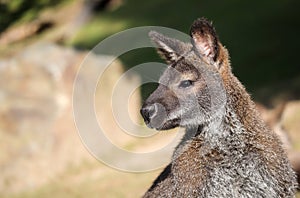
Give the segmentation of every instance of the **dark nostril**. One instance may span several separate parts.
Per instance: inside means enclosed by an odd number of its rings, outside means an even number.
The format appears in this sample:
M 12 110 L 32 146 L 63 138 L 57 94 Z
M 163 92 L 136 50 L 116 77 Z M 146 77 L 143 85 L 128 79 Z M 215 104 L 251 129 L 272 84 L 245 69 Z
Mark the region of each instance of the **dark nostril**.
M 154 116 L 156 112 L 156 105 L 155 104 L 150 106 L 149 105 L 148 112 L 150 118 Z
M 149 123 L 151 118 L 155 115 L 157 110 L 156 111 L 156 106 L 157 105 L 154 104 L 146 106 L 141 109 L 141 114 L 144 119 L 145 122 L 148 123 Z
M 148 110 L 146 108 L 142 108 L 140 111 L 141 114 L 143 118 L 146 123 L 150 123 L 149 122 Z

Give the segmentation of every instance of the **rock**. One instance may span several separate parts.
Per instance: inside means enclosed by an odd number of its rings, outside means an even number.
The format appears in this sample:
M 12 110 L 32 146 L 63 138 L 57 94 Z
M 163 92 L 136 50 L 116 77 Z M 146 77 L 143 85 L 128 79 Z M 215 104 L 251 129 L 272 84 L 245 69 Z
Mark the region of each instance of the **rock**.
M 284 102 L 282 103 L 280 103 L 276 106 L 274 108 L 270 109 L 261 104 L 257 103 L 258 110 L 259 110 L 262 117 L 267 124 L 280 138 L 282 142 L 284 147 L 286 150 L 290 150 L 292 146 L 291 143 L 289 135 L 282 123 L 282 116 L 284 109 L 285 111 L 286 103 Z
M 300 101 L 287 101 L 289 102 L 284 102 L 272 109 L 269 109 L 260 104 L 257 105 L 262 117 L 266 122 L 274 131 L 280 138 L 288 154 L 289 159 L 298 177 L 298 182 L 300 186 L 300 132 L 299 134 L 300 128 Z
M 291 101 L 287 103 L 282 115 L 282 121 L 283 127 L 287 130 L 291 137 L 292 143 L 294 148 L 300 150 L 300 141 L 299 143 L 300 137 L 300 102 L 299 100 L 297 101 Z
M 10 58 L 4 60 L 0 60 L 0 147 L 1 151 L 0 158 L 0 168 L 1 172 L 0 183 L 0 194 L 7 194 L 36 188 L 50 181 L 71 166 L 81 163 L 86 160 L 94 160 L 84 147 L 76 130 L 72 114 L 72 98 L 73 82 L 80 64 L 87 53 L 74 50 L 49 43 L 39 43 L 28 47 L 18 54 Z M 111 88 L 123 71 L 120 61 L 115 61 L 105 77 L 105 86 Z M 104 67 L 103 61 L 106 57 L 99 55 L 93 55 L 90 64 L 95 64 L 100 67 Z M 124 81 L 123 89 L 134 86 L 140 81 L 137 77 Z M 109 131 L 120 135 L 121 131 L 115 124 L 111 124 L 111 117 L 106 125 Z M 138 91 L 130 105 L 130 109 L 138 109 L 140 100 Z M 129 139 L 124 135 L 115 140 L 123 145 L 126 144 Z M 107 91 L 96 89 L 96 95 L 110 96 L 109 89 Z M 108 109 L 101 110 L 104 116 L 111 115 Z M 109 103 L 108 97 L 103 100 L 100 96 L 99 101 L 102 100 L 107 107 Z M 84 74 L 79 77 L 89 79 L 89 74 Z M 104 105 L 99 106 L 96 101 L 96 106 L 102 107 Z M 135 114 L 130 116 L 137 117 Z M 97 93 L 101 90 L 101 94 Z

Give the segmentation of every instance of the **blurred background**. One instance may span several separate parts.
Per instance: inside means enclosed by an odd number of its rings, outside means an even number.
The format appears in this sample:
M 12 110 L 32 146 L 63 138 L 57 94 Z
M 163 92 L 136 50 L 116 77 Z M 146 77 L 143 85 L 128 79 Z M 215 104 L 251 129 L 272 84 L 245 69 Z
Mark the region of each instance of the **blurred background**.
M 191 23 L 197 18 L 203 16 L 213 21 L 222 42 L 229 50 L 234 73 L 242 82 L 255 100 L 264 119 L 280 136 L 296 171 L 300 172 L 300 69 L 298 57 L 300 42 L 300 1 L 294 0 L 237 1 L 197 0 L 184 1 L 156 0 L 149 1 L 125 0 L 0 0 L 0 182 L 0 197 L 139 197 L 144 193 L 161 170 L 144 173 L 128 173 L 117 171 L 102 164 L 91 156 L 80 141 L 72 116 L 72 90 L 73 82 L 80 64 L 90 49 L 108 36 L 131 27 L 142 26 L 164 26 L 188 33 Z M 123 133 L 114 122 L 112 112 L 102 106 L 109 106 L 110 91 L 124 71 L 138 64 L 153 61 L 163 62 L 153 49 L 147 48 L 132 51 L 121 56 L 110 68 L 103 79 L 106 89 L 96 92 L 96 113 L 105 117 L 107 130 L 113 133 L 107 134 L 113 142 L 128 150 L 135 151 L 148 151 L 158 146 L 162 146 L 174 136 L 174 132 L 162 133 L 149 140 L 132 139 Z M 142 122 L 138 112 L 142 100 L 156 87 L 152 83 L 138 89 L 130 99 L 129 106 L 131 119 L 137 122 Z M 139 83 L 139 74 L 126 80 L 124 90 Z M 103 58 L 102 54 L 93 56 L 92 64 L 102 65 Z M 90 74 L 86 73 L 80 77 L 88 79 Z

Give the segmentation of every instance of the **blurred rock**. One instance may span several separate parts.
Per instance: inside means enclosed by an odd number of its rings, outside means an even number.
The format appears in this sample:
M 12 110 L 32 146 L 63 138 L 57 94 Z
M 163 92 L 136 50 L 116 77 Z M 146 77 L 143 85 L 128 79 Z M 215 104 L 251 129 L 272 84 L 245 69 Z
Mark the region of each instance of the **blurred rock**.
M 260 111 L 261 115 L 264 120 L 273 130 L 280 138 L 282 142 L 284 147 L 286 150 L 290 150 L 291 148 L 291 143 L 290 138 L 287 131 L 285 129 L 282 124 L 282 115 L 285 109 L 286 105 L 285 101 L 281 103 L 278 104 L 278 105 L 271 109 L 266 107 L 261 104 L 257 103 L 258 110 Z
M 18 54 L 5 60 L 0 60 L 0 147 L 1 151 L 0 156 L 0 194 L 7 194 L 36 188 L 49 181 L 61 173 L 67 168 L 87 160 L 94 160 L 84 147 L 77 133 L 72 115 L 72 96 L 73 82 L 80 64 L 87 53 L 85 52 L 78 52 L 72 49 L 62 47 L 49 43 L 40 43 L 28 47 Z M 115 61 L 105 77 L 105 87 L 113 87 L 117 77 L 121 75 L 123 71 L 122 66 L 119 61 Z M 104 68 L 103 61 L 105 56 L 94 55 L 90 63 Z M 139 80 L 136 76 L 131 79 L 126 79 L 123 89 L 137 85 Z M 138 109 L 140 100 L 138 91 L 129 105 L 131 109 Z M 107 123 L 107 127 L 118 133 L 118 128 L 112 124 Z M 86 74 L 79 77 L 88 79 L 90 75 Z M 101 94 L 106 95 L 111 95 L 103 90 L 101 90 Z M 108 110 L 104 109 L 103 115 L 109 114 Z M 105 100 L 105 105 L 109 106 L 109 100 Z
M 291 141 L 292 147 L 288 152 L 289 158 L 297 174 L 298 178 L 299 187 L 300 189 L 300 101 L 292 101 L 287 103 L 282 115 L 282 122 L 283 128 L 285 128 L 289 135 Z
M 282 123 L 283 127 L 287 130 L 291 137 L 291 140 L 293 144 L 293 147 L 299 150 L 300 150 L 300 106 L 300 101 L 289 101 L 285 106 L 284 110 L 282 114 Z
M 62 78 L 62 74 L 67 67 L 72 67 L 75 63 L 76 53 L 71 50 L 66 50 L 54 45 L 48 44 L 38 44 L 27 48 L 21 53 L 9 59 L 0 61 L 0 93 L 1 97 L 0 112 L 1 119 L 0 124 L 1 148 L 0 166 L 1 170 L 0 191 L 4 192 L 17 191 L 26 188 L 34 187 L 45 182 L 52 176 L 61 170 L 66 162 L 60 161 L 52 156 L 68 155 L 63 152 L 57 152 L 63 144 L 59 145 L 56 133 L 55 125 L 59 119 L 67 119 L 63 115 L 70 105 L 70 99 L 64 90 L 64 82 Z M 71 142 L 77 141 L 71 122 L 66 121 L 67 131 L 59 131 Z M 71 159 L 64 159 L 67 161 L 73 160 Z
M 292 165 L 298 176 L 298 181 L 300 186 L 300 101 L 286 101 L 279 103 L 275 108 L 269 109 L 264 106 L 260 104 L 257 104 L 259 110 L 263 118 L 266 122 L 280 138 L 288 154 L 289 159 Z

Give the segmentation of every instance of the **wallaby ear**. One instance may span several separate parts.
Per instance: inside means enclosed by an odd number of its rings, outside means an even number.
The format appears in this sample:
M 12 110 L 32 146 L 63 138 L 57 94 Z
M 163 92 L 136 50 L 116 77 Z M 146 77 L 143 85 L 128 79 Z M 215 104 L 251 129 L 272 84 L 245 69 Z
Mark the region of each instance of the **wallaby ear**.
M 174 63 L 175 62 L 182 56 L 191 49 L 191 46 L 190 45 L 176 39 L 170 38 L 159 33 L 155 31 L 150 31 L 149 34 L 150 39 L 156 44 L 158 48 L 157 49 L 158 52 L 161 56 L 164 59 L 170 64 Z
M 192 38 L 192 42 L 194 49 L 198 55 L 207 62 L 214 65 L 219 65 L 218 61 L 218 57 L 220 53 L 220 49 L 221 43 L 220 45 L 219 40 L 214 27 L 213 27 L 211 22 L 204 18 L 200 18 L 200 19 L 195 20 L 192 25 L 190 31 L 190 35 Z

